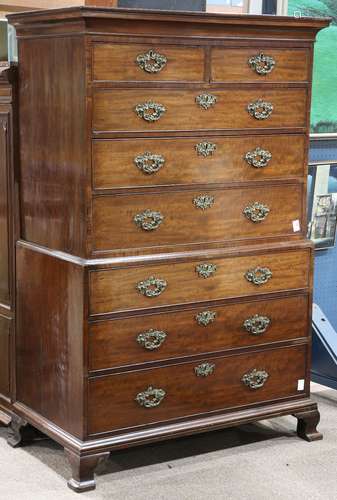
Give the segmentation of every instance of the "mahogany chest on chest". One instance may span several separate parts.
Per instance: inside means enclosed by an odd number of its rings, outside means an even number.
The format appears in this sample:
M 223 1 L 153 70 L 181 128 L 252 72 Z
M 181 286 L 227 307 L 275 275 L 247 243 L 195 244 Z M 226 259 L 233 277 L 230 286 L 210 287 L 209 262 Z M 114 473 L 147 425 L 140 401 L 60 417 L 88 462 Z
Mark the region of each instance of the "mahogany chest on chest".
M 77 8 L 10 15 L 19 37 L 20 164 L 20 209 L 21 233 L 17 248 L 17 304 L 15 429 L 19 436 L 26 421 L 63 445 L 74 470 L 69 486 L 80 491 L 94 488 L 94 469 L 99 459 L 115 449 L 292 413 L 298 418 L 298 435 L 309 440 L 321 438 L 315 427 L 320 417 L 309 393 L 312 246 L 306 239 L 306 174 L 313 42 L 317 32 L 328 23 L 322 20 L 255 16 L 230 16 L 109 9 Z

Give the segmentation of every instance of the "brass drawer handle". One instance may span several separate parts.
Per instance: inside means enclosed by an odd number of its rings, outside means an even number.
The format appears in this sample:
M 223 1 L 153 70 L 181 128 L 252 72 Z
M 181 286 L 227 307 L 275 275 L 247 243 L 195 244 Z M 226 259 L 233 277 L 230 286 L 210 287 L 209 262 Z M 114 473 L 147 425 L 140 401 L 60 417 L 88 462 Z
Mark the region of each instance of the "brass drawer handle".
M 164 216 L 158 211 L 153 211 L 148 209 L 143 212 L 135 215 L 134 217 L 134 221 L 137 226 L 146 231 L 151 231 L 155 230 L 160 226 L 164 219 Z
M 158 121 L 161 117 L 166 111 L 166 109 L 164 105 L 150 101 L 144 103 L 136 105 L 135 110 L 137 116 L 143 119 L 148 122 L 153 122 Z
M 275 59 L 271 56 L 265 55 L 265 54 L 261 52 L 260 54 L 253 56 L 248 59 L 248 64 L 251 68 L 254 71 L 259 75 L 266 75 L 270 73 L 274 68 L 276 64 L 276 63 Z
M 166 394 L 166 391 L 162 389 L 158 388 L 154 388 L 150 386 L 143 392 L 138 393 L 135 399 L 138 403 L 141 406 L 147 408 L 153 408 L 159 406 L 164 398 Z
M 254 202 L 244 208 L 243 212 L 246 217 L 246 218 L 255 223 L 257 223 L 261 222 L 266 219 L 270 211 L 270 210 L 268 206 L 258 202 Z
M 154 154 L 150 152 L 145 152 L 144 154 L 138 155 L 134 158 L 134 163 L 143 173 L 151 175 L 159 171 L 163 167 L 165 163 L 165 159 L 162 155 Z
M 210 277 L 216 272 L 217 268 L 218 267 L 214 264 L 208 263 L 203 263 L 196 266 L 196 272 L 200 275 L 198 276 L 204 278 L 208 278 Z
M 272 158 L 272 153 L 259 147 L 258 146 L 255 150 L 247 152 L 244 158 L 249 165 L 255 168 L 263 168 L 267 166 L 269 162 Z
M 272 272 L 268 267 L 262 268 L 264 267 L 258 267 L 249 270 L 245 273 L 245 277 L 247 281 L 252 283 L 255 285 L 259 286 L 264 284 L 268 282 L 272 277 Z
M 208 194 L 204 194 L 198 196 L 193 199 L 193 203 L 195 206 L 195 207 L 200 209 L 205 210 L 213 206 L 215 200 L 214 196 L 206 195 Z
M 212 363 L 205 362 L 195 367 L 194 369 L 196 376 L 201 377 L 206 377 L 210 375 L 214 372 L 215 366 L 215 364 L 210 364 Z
M 160 295 L 164 292 L 167 286 L 167 282 L 165 280 L 156 278 L 154 276 L 150 276 L 149 278 L 143 281 L 137 283 L 136 287 L 139 292 L 143 295 L 150 298 L 156 297 Z
M 258 336 L 266 332 L 266 331 L 270 325 L 271 321 L 271 319 L 266 316 L 263 316 L 256 314 L 255 315 L 251 317 L 246 319 L 243 324 L 244 329 L 250 334 L 256 336 Z
M 211 323 L 215 320 L 217 315 L 216 312 L 210 311 L 201 311 L 203 312 L 199 312 L 195 317 L 196 320 L 199 325 L 202 326 L 206 327 L 207 325 Z
M 166 66 L 167 62 L 167 57 L 157 52 L 153 49 L 151 49 L 146 53 L 138 55 L 135 62 L 141 69 L 148 73 L 154 74 L 158 73 Z
M 143 347 L 148 350 L 152 351 L 158 349 L 162 345 L 165 340 L 167 336 L 167 334 L 163 331 L 151 329 L 147 331 L 142 333 L 140 333 L 137 337 L 137 342 Z
M 198 95 L 195 99 L 196 103 L 202 108 L 206 110 L 210 108 L 215 105 L 217 101 L 217 97 L 211 94 L 205 93 Z
M 247 107 L 248 113 L 254 118 L 258 120 L 264 120 L 268 118 L 272 114 L 273 110 L 273 104 L 269 102 L 259 99 L 247 105 Z
M 269 376 L 270 375 L 266 372 L 267 371 L 254 369 L 249 372 L 243 375 L 242 379 L 241 380 L 244 384 L 250 388 L 255 390 L 263 387 Z
M 201 142 L 195 145 L 195 151 L 196 149 L 198 155 L 201 156 L 207 157 L 213 155 L 213 154 L 216 150 L 216 144 L 208 142 Z

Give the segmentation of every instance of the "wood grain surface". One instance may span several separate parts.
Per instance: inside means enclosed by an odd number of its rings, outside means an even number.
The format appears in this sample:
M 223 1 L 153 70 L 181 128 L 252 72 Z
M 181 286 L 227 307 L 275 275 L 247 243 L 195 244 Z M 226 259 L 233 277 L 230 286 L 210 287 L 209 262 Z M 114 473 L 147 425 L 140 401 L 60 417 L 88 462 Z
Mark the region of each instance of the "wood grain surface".
M 232 137 L 212 136 L 189 138 L 164 138 L 158 139 L 146 138 L 142 139 L 98 140 L 93 141 L 93 186 L 97 189 L 114 189 L 119 188 L 161 186 L 168 185 L 256 181 L 276 179 L 303 178 L 305 168 L 304 155 L 304 147 L 306 139 L 304 135 L 265 135 L 244 137 L 236 136 Z M 147 152 L 164 157 L 164 166 L 154 174 L 146 174 L 135 165 L 135 158 Z M 272 156 L 266 167 L 256 168 L 249 165 L 245 159 L 245 154 L 258 148 L 271 152 Z M 197 153 L 196 146 L 203 142 L 208 142 L 216 146 L 214 153 L 206 157 Z
M 257 83 L 278 82 L 286 82 L 307 81 L 310 77 L 310 51 L 303 49 L 290 49 L 264 48 L 260 49 L 257 45 L 249 48 L 225 48 L 221 47 L 212 49 L 211 58 L 212 76 L 212 80 L 216 82 L 253 82 Z M 248 60 L 252 57 L 262 53 L 267 56 L 271 56 L 275 60 L 275 65 L 270 73 L 263 75 L 258 74 L 248 65 Z
M 93 201 L 93 229 L 94 249 L 99 251 L 126 248 L 159 247 L 163 245 L 172 245 L 216 241 L 230 241 L 277 236 L 297 237 L 292 224 L 294 220 L 302 221 L 302 184 L 231 189 L 217 189 L 211 190 L 206 187 L 196 191 L 166 192 L 143 194 L 145 195 L 105 196 L 95 197 Z M 134 220 L 135 216 L 143 214 L 147 210 L 161 214 L 164 218 L 159 227 L 149 231 L 138 226 Z M 254 223 L 243 214 L 244 209 L 256 202 L 260 203 L 271 210 L 264 221 Z M 194 203 L 197 198 L 205 195 L 214 200 L 213 205 L 205 209 L 197 208 Z
M 305 294 L 299 296 L 275 299 L 271 298 L 258 301 L 233 304 L 202 306 L 167 313 L 151 314 L 94 323 L 89 326 L 89 370 L 98 370 L 127 365 L 135 365 L 179 357 L 229 349 L 247 347 L 281 341 L 285 341 L 308 336 L 308 298 Z M 168 335 L 161 346 L 154 350 L 148 350 L 137 342 L 138 335 L 151 330 L 164 331 Z M 270 318 L 270 324 L 266 331 L 259 335 L 252 335 L 242 326 L 245 320 L 256 314 Z M 197 315 L 205 311 L 215 312 L 215 319 L 206 325 L 200 324 L 197 320 Z
M 306 113 L 307 99 L 307 90 L 294 88 L 274 90 L 262 88 L 252 88 L 248 90 L 240 90 L 234 87 L 230 90 L 208 89 L 201 88 L 193 90 L 150 89 L 106 90 L 95 90 L 93 98 L 93 132 L 120 131 L 130 132 L 135 131 L 151 133 L 157 131 L 243 129 L 306 127 L 307 121 Z M 135 111 L 136 106 L 150 101 L 163 105 L 166 111 L 158 121 L 148 122 L 138 116 Z M 248 113 L 247 106 L 259 99 L 273 103 L 274 110 L 270 117 L 264 120 L 257 120 Z M 212 108 L 206 109 L 201 108 L 196 102 L 196 97 L 206 92 L 211 94 L 217 98 L 217 102 Z
M 96 44 L 93 48 L 93 79 L 97 81 L 142 81 L 152 82 L 169 81 L 173 81 L 200 82 L 204 80 L 204 49 L 199 47 L 184 47 L 164 45 L 134 44 L 130 45 L 122 44 Z M 137 63 L 136 59 L 138 55 L 146 54 L 150 50 L 154 51 L 166 57 L 167 61 L 166 65 L 157 73 L 150 73 L 143 70 Z
M 200 361 L 172 366 L 148 369 L 90 379 L 88 384 L 89 388 L 88 405 L 88 433 L 92 434 L 156 422 L 224 409 L 276 400 L 293 396 L 303 395 L 303 391 L 297 391 L 298 379 L 305 379 L 305 366 L 306 346 L 298 346 L 289 348 L 222 358 L 206 358 L 202 361 L 214 364 L 214 372 L 206 377 L 197 377 L 194 368 L 202 363 Z M 138 394 L 145 391 L 149 387 L 162 389 L 167 393 L 159 406 L 152 408 L 141 407 L 135 399 Z M 242 376 L 254 369 L 265 371 L 270 375 L 262 388 L 253 390 L 242 383 Z
M 262 254 L 245 256 L 197 260 L 193 262 L 150 265 L 134 268 L 94 271 L 90 271 L 90 308 L 91 314 L 101 314 L 115 311 L 143 309 L 161 306 L 200 301 L 205 301 L 238 296 L 254 296 L 263 293 L 293 289 L 306 288 L 309 284 L 309 270 L 310 258 L 308 250 L 301 249 L 296 251 L 282 252 L 276 251 L 272 254 Z M 137 284 L 142 281 L 147 280 L 150 276 L 167 281 L 167 286 L 161 295 L 152 298 L 142 295 L 137 288 Z M 244 276 L 247 271 L 257 267 L 269 267 L 273 274 L 272 278 L 265 284 L 257 286 L 247 281 Z M 196 266 L 203 263 L 211 263 L 217 266 L 216 272 L 210 278 L 202 278 L 196 271 Z

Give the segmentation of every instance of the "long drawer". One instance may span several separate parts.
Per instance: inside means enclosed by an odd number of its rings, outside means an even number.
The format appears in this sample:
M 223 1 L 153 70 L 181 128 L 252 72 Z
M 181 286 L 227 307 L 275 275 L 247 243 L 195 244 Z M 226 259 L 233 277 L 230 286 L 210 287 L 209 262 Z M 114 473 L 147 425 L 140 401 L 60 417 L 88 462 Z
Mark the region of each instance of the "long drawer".
M 293 220 L 302 220 L 302 205 L 303 197 L 302 184 L 230 189 L 218 189 L 210 190 L 150 193 L 143 195 L 103 195 L 93 199 L 93 221 L 94 249 L 98 251 L 123 248 L 139 248 L 202 242 L 240 240 L 256 238 L 294 235 L 293 228 Z
M 305 379 L 306 361 L 306 346 L 298 346 L 228 357 L 210 357 L 203 360 L 157 368 L 148 369 L 90 379 L 88 399 L 88 434 L 102 433 L 122 428 L 136 426 L 220 410 L 226 410 L 234 407 L 250 405 L 304 395 L 304 390 L 298 390 L 298 381 Z
M 213 305 L 205 307 L 198 307 L 166 313 L 158 313 L 99 322 L 89 325 L 89 370 L 98 370 L 127 365 L 134 365 L 173 358 L 270 343 L 308 336 L 308 295 L 298 296 L 222 305 Z
M 271 136 L 227 137 L 211 136 L 205 137 L 166 139 L 137 139 L 97 140 L 93 141 L 93 182 L 96 189 L 166 185 L 213 183 L 303 177 L 305 164 L 304 160 L 305 142 L 305 135 L 269 135 Z
M 295 88 L 267 90 L 263 88 L 244 90 L 234 88 L 230 90 L 204 89 L 195 90 L 143 89 L 114 90 L 96 89 L 93 100 L 93 130 L 99 132 L 119 131 L 130 132 L 134 131 L 143 132 L 196 130 L 247 129 L 301 127 L 305 127 L 307 122 L 307 90 Z
M 111 269 L 107 268 L 90 272 L 90 311 L 93 315 L 126 310 L 136 310 L 168 305 L 188 303 L 221 299 L 232 297 L 249 296 L 291 289 L 300 289 L 308 287 L 309 283 L 310 257 L 310 248 L 281 252 L 252 254 L 236 257 L 232 256 L 220 258 L 168 263 Z

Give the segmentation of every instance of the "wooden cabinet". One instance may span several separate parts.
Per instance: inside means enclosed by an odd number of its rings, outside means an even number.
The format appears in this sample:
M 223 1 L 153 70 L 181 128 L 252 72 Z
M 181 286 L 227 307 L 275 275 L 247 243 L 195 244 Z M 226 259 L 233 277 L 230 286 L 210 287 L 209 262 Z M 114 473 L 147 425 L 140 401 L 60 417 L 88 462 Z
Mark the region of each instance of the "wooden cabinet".
M 119 448 L 289 414 L 298 417 L 298 435 L 308 440 L 319 439 L 317 406 L 310 398 L 310 319 L 312 284 L 312 245 L 305 239 L 306 171 L 313 41 L 317 32 L 328 24 L 324 20 L 252 16 L 248 17 L 108 9 L 72 9 L 10 15 L 19 37 L 20 77 L 20 215 L 22 226 L 17 251 L 17 399 L 14 406 L 17 417 L 43 431 L 64 446 L 74 474 L 68 485 L 79 492 L 94 488 L 94 470 L 99 459 Z M 16 421 L 15 429 L 18 442 L 22 425 Z
M 17 224 L 16 220 L 17 210 L 15 180 L 15 161 L 17 153 L 16 96 L 16 68 L 3 65 L 0 69 L 0 421 L 7 424 L 11 418 L 15 379 L 14 374 L 15 361 L 14 344 L 15 302 L 15 242 L 17 231 Z

